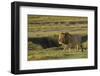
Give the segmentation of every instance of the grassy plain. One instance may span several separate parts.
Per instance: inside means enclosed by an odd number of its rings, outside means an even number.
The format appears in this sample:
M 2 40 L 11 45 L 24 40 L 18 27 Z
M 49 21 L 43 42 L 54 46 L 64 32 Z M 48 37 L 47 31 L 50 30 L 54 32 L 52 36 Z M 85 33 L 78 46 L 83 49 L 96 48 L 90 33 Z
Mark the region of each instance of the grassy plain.
M 62 46 L 58 44 L 58 36 L 60 32 L 68 32 L 73 35 L 74 35 L 78 34 L 76 35 L 86 36 L 87 34 L 87 30 L 88 32 L 87 27 L 88 29 L 87 24 L 87 22 L 85 23 L 77 23 L 81 21 L 83 21 L 83 22 L 87 21 L 87 18 L 88 17 L 76 17 L 70 16 L 66 17 L 46 16 L 35 16 L 29 15 L 28 18 L 28 59 L 29 61 L 34 60 L 41 60 L 58 59 L 73 59 L 82 58 L 86 58 L 88 57 L 87 44 L 87 38 L 85 42 L 83 42 L 83 45 L 86 49 L 85 48 L 83 52 L 81 52 L 81 50 L 76 51 L 75 49 L 71 49 L 70 51 L 66 50 L 64 51 Z M 76 23 L 70 23 L 72 22 L 78 22 Z

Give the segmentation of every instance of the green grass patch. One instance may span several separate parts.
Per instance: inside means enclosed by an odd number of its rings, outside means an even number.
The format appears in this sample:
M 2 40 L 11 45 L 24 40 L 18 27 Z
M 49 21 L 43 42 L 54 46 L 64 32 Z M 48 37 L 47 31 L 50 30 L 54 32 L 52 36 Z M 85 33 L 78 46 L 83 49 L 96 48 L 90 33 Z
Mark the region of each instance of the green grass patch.
M 52 48 L 52 51 L 49 47 L 49 49 L 40 50 L 34 51 L 30 50 L 32 51 L 29 51 L 28 55 L 28 59 L 29 61 L 34 60 L 44 60 L 57 59 L 76 59 L 83 58 L 87 58 L 88 57 L 87 53 L 88 55 L 87 50 L 84 50 L 84 52 L 72 50 L 71 49 L 69 53 L 68 50 L 64 51 L 65 50 L 53 50 Z

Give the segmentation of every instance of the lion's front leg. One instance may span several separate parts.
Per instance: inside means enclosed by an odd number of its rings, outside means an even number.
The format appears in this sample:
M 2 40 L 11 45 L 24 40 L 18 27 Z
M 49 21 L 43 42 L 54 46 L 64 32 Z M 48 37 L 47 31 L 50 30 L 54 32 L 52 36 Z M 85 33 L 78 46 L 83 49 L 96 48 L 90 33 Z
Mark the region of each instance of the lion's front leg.
M 71 50 L 70 46 L 67 44 L 64 45 L 64 50 L 62 51 L 70 52 Z
M 64 47 L 63 51 L 66 51 L 68 46 L 65 44 L 63 45 Z

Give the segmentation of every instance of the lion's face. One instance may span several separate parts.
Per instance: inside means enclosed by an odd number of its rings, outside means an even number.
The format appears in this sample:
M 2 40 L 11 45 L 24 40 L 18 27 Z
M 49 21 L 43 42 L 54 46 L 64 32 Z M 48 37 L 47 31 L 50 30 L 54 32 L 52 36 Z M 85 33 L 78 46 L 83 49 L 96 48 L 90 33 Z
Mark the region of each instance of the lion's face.
M 63 33 L 62 31 L 59 35 L 59 40 L 58 38 L 59 44 L 68 44 L 70 42 L 71 38 L 71 34 L 70 34 L 67 32 Z

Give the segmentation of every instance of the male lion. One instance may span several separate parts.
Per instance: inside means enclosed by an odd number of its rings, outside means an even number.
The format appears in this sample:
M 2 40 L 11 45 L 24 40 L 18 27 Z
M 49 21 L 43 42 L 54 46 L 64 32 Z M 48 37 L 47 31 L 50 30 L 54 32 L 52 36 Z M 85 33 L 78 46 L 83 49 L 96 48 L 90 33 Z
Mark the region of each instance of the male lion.
M 82 37 L 80 35 L 71 35 L 70 33 L 67 32 L 64 33 L 64 32 L 62 32 L 59 34 L 59 39 L 58 39 L 59 44 L 61 44 L 64 47 L 64 50 L 68 49 L 70 51 L 71 48 L 74 48 L 77 51 L 79 50 L 80 47 L 82 49 L 81 42 L 82 42 Z M 83 50 L 82 50 L 83 51 Z

